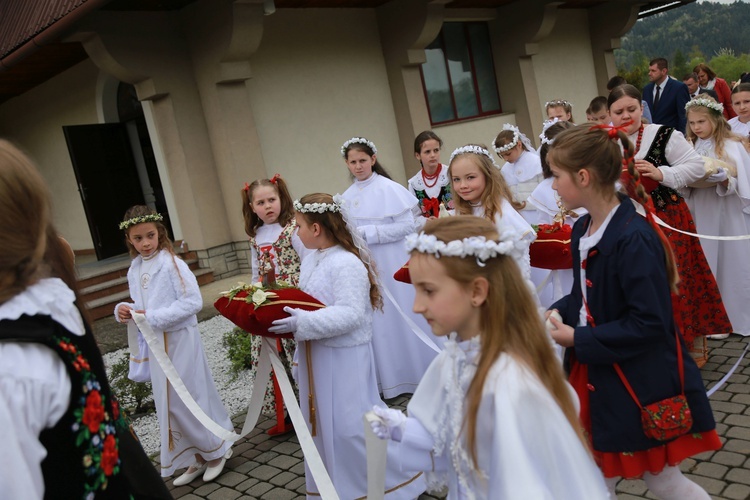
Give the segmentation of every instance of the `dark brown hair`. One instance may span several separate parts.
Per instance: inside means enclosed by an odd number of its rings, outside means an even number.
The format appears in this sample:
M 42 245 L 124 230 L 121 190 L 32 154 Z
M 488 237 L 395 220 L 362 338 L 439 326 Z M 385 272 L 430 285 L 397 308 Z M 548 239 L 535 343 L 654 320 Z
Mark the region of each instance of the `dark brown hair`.
M 359 250 L 353 240 L 352 235 L 347 227 L 342 214 L 338 212 L 325 211 L 324 213 L 310 212 L 304 213 L 298 212 L 296 216 L 301 217 L 310 225 L 316 223 L 339 245 L 359 258 L 367 269 L 370 286 L 370 302 L 373 309 L 382 309 L 383 303 L 378 286 L 377 273 L 374 262 L 365 262 Z M 318 203 L 333 204 L 333 198 L 330 194 L 322 193 L 312 193 L 302 197 L 300 201 L 301 205 Z
M 414 153 L 421 153 L 421 148 L 424 143 L 429 140 L 434 140 L 438 142 L 440 147 L 442 148 L 444 142 L 440 138 L 434 131 L 428 130 L 429 131 L 424 131 L 417 135 L 414 142 Z
M 705 72 L 707 75 L 709 80 L 713 80 L 717 75 L 709 66 L 704 63 L 700 63 L 693 68 L 693 72 L 697 74 L 701 71 Z
M 294 213 L 293 201 L 283 178 L 278 174 L 272 179 L 260 179 L 256 180 L 242 188 L 241 192 L 242 202 L 242 210 L 244 221 L 245 232 L 249 237 L 253 238 L 257 233 L 258 228 L 264 224 L 262 220 L 252 209 L 252 197 L 256 188 L 263 186 L 269 186 L 274 188 L 279 196 L 280 206 L 280 213 L 277 220 L 279 224 L 283 227 L 289 224 L 294 217 Z
M 380 163 L 374 151 L 366 144 L 361 143 L 357 142 L 352 142 L 345 148 L 344 152 L 344 156 L 345 162 L 348 158 L 349 151 L 354 150 L 362 152 L 368 155 L 368 156 L 375 157 L 375 162 L 372 168 L 373 172 L 374 172 L 388 179 L 391 179 L 391 177 Z
M 558 121 L 547 128 L 544 132 L 545 137 L 550 140 L 554 139 L 557 135 L 563 131 L 576 126 L 574 123 L 563 121 Z M 552 176 L 552 172 L 546 159 L 547 153 L 549 149 L 549 144 L 543 143 L 539 151 L 542 168 L 543 177 L 546 179 Z

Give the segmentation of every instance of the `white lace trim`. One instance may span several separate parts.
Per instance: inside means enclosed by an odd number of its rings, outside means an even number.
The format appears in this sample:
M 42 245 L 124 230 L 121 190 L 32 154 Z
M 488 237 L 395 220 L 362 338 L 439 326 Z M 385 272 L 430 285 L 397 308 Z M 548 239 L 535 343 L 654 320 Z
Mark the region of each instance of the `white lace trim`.
M 84 323 L 78 310 L 74 305 L 75 295 L 60 278 L 45 278 L 28 287 L 22 292 L 6 302 L 0 305 L 0 320 L 16 320 L 25 314 L 29 316 L 42 315 L 51 316 L 53 320 L 60 324 L 71 333 L 78 336 L 83 336 L 85 332 Z

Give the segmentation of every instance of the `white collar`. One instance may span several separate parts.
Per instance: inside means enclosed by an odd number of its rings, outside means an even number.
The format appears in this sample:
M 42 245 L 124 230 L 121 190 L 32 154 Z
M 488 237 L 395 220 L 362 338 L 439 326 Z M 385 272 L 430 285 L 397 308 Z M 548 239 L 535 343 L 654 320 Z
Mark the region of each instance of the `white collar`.
M 355 178 L 354 183 L 356 185 L 360 188 L 363 188 L 367 186 L 373 182 L 379 175 L 375 172 L 373 171 L 371 175 L 371 176 L 366 179 L 361 181 Z
M 6 302 L 0 305 L 0 319 L 16 320 L 25 314 L 29 316 L 42 315 L 49 316 L 71 333 L 78 336 L 83 336 L 85 332 L 84 324 L 80 314 L 74 303 L 75 295 L 60 278 L 45 278 L 33 284 Z

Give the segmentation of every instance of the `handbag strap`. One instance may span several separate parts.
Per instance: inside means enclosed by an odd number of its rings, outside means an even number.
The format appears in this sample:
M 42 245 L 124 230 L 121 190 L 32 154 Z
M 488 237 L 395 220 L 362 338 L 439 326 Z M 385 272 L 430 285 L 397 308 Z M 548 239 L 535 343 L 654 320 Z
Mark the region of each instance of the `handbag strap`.
M 680 378 L 681 390 L 680 394 L 684 394 L 684 368 L 681 344 L 676 328 L 675 330 L 675 335 L 678 369 L 679 376 Z M 625 376 L 618 363 L 614 363 L 613 367 L 626 388 L 631 397 L 642 411 L 643 407 Z M 582 295 L 583 303 L 586 310 L 588 320 L 592 327 L 596 326 L 595 322 L 588 305 L 586 298 Z

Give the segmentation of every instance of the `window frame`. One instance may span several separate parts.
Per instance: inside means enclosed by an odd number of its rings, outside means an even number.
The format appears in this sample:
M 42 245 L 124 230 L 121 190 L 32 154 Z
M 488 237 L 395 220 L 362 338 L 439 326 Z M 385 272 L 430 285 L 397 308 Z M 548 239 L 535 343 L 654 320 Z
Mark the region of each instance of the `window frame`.
M 450 92 L 450 100 L 454 118 L 437 122 L 433 120 L 423 69 L 424 63 L 419 66 L 423 93 L 431 125 L 436 126 L 458 123 L 503 114 L 502 102 L 497 84 L 498 80 L 495 68 L 495 61 L 493 52 L 489 27 L 486 22 L 475 21 L 471 22 L 455 22 L 447 21 L 443 25 L 438 35 L 429 45 L 433 44 L 436 40 L 440 40 L 440 46 L 443 52 L 443 59 Z M 475 115 L 459 118 L 452 78 L 446 54 L 444 30 L 444 25 L 449 24 L 461 24 L 463 33 L 470 60 L 472 83 L 476 100 L 477 108 L 480 112 Z M 498 110 L 483 111 L 480 91 L 475 63 L 474 51 L 471 44 L 471 37 L 469 31 L 469 25 L 482 25 L 486 29 L 489 42 L 489 50 L 492 62 L 492 72 L 495 83 L 494 89 L 497 94 Z

